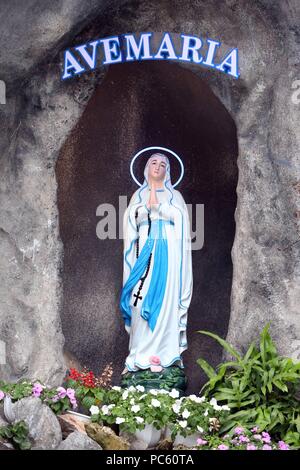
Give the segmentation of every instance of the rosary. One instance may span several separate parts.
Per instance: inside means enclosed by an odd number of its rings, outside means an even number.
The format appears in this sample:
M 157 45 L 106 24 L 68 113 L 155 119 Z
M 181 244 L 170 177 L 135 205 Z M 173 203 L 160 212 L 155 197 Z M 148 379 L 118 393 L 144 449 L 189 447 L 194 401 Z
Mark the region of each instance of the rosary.
M 137 294 L 134 294 L 134 298 L 135 296 L 136 298 L 134 302 L 134 306 L 137 306 L 137 303 L 140 298 L 141 301 L 142 297 L 140 293 L 143 287 L 145 279 L 147 278 L 149 272 L 151 261 L 152 254 L 151 252 L 148 260 L 145 274 L 141 277 L 140 282 L 140 283 Z M 136 242 L 136 258 L 140 257 L 139 256 L 139 226 L 137 222 L 138 214 L 138 209 L 137 207 L 135 214 L 136 223 L 138 235 Z M 151 228 L 151 221 L 150 214 L 148 211 L 148 236 L 149 236 Z

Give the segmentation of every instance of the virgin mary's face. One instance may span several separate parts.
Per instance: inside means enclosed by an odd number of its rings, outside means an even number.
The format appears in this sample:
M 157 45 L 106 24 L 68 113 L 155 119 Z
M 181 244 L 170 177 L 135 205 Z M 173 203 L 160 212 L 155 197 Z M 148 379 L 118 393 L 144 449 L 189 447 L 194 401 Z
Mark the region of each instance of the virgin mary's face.
M 163 157 L 155 156 L 150 159 L 149 166 L 148 176 L 153 180 L 158 181 L 163 181 L 166 171 L 166 162 L 164 158 Z

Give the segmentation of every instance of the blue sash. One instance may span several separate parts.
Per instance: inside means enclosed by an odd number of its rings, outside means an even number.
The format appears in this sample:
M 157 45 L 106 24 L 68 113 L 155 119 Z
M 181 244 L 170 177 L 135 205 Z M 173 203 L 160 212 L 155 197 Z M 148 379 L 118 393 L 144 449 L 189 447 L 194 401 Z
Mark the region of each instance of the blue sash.
M 150 254 L 155 246 L 154 261 L 152 256 L 153 267 L 151 278 L 148 290 L 143 301 L 141 309 L 141 315 L 148 323 L 151 330 L 153 331 L 156 325 L 163 301 L 166 288 L 166 284 L 168 271 L 168 245 L 163 227 L 164 223 L 169 223 L 174 224 L 173 221 L 167 221 L 163 219 L 156 219 L 151 222 L 151 228 L 150 233 L 137 260 L 136 261 L 124 286 L 121 293 L 120 306 L 124 320 L 126 325 L 130 326 L 132 314 L 130 304 L 130 299 L 134 288 L 142 276 L 146 269 Z

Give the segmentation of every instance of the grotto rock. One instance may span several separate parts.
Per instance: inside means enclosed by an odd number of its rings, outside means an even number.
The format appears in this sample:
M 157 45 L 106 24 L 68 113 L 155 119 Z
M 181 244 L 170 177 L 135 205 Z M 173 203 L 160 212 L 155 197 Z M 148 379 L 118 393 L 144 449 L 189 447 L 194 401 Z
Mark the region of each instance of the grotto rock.
M 57 449 L 58 450 L 102 450 L 101 446 L 96 442 L 85 434 L 80 431 L 74 431 L 64 440 L 61 443 Z
M 34 397 L 27 397 L 29 398 L 24 398 L 12 404 L 13 421 L 10 422 L 15 423 L 24 419 L 29 429 L 29 437 L 33 442 L 32 449 L 54 449 L 58 447 L 62 440 L 62 432 L 58 421 L 53 411 L 38 398 Z
M 101 426 L 97 423 L 86 424 L 85 428 L 88 436 L 89 436 L 101 446 L 105 450 L 128 450 L 130 446 L 126 440 L 119 436 L 117 436 L 111 428 L 105 426 Z
M 64 439 L 70 434 L 76 431 L 86 434 L 85 428 L 85 424 L 86 424 L 90 423 L 90 419 L 86 418 L 86 420 L 84 420 L 73 415 L 69 414 L 64 414 L 57 417 L 61 427 L 63 439 Z

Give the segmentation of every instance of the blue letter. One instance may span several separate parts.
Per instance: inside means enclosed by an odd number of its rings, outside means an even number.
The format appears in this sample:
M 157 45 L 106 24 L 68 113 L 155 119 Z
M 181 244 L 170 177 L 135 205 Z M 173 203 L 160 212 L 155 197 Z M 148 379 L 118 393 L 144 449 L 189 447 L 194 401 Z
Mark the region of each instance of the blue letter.
M 156 59 L 163 59 L 165 58 L 161 55 L 163 51 L 164 52 L 168 54 L 167 60 L 168 59 L 177 59 L 169 33 L 165 33 L 158 51 L 156 55 L 153 57 Z
M 137 44 L 134 35 L 123 35 L 126 39 L 126 43 L 127 51 L 126 61 L 138 60 L 143 59 L 141 60 L 151 59 L 152 57 L 150 53 L 150 38 L 152 35 L 152 33 L 143 33 L 140 38 L 138 46 Z M 134 57 L 130 54 L 133 53 Z
M 96 58 L 96 47 L 99 41 L 98 40 L 87 44 L 90 45 L 93 47 L 92 57 L 90 56 L 86 50 L 87 45 L 82 45 L 75 48 L 75 49 L 79 51 L 79 52 L 91 69 L 93 69 L 95 68 Z
M 213 67 L 215 67 L 213 60 L 215 52 L 216 47 L 220 47 L 220 43 L 216 41 L 210 39 L 206 39 L 209 44 L 209 46 L 205 60 L 203 63 L 203 65 L 207 65 Z
M 237 50 L 236 48 L 232 50 L 231 50 L 227 56 L 225 57 L 220 65 L 216 66 L 216 68 L 237 78 L 239 77 L 238 68 L 238 59 Z
M 183 39 L 182 54 L 180 58 L 179 56 L 179 60 L 186 61 L 191 61 L 190 54 L 191 51 L 192 53 L 192 61 L 195 63 L 201 63 L 202 61 L 203 60 L 198 51 L 201 47 L 202 46 L 202 42 L 200 38 L 192 36 L 186 36 L 182 34 L 180 35 Z M 195 45 L 190 45 L 191 41 L 193 41 Z
M 64 74 L 62 77 L 63 80 L 67 78 L 68 78 L 72 77 L 72 73 L 68 72 L 69 69 L 74 69 L 74 74 L 77 74 L 85 70 L 79 63 L 71 53 L 69 50 L 65 50 L 64 70 Z
M 120 49 L 120 44 L 118 36 L 113 36 L 115 37 L 111 37 L 100 40 L 103 43 L 104 47 L 105 60 L 102 64 L 109 64 L 113 63 L 122 62 L 122 57 Z

